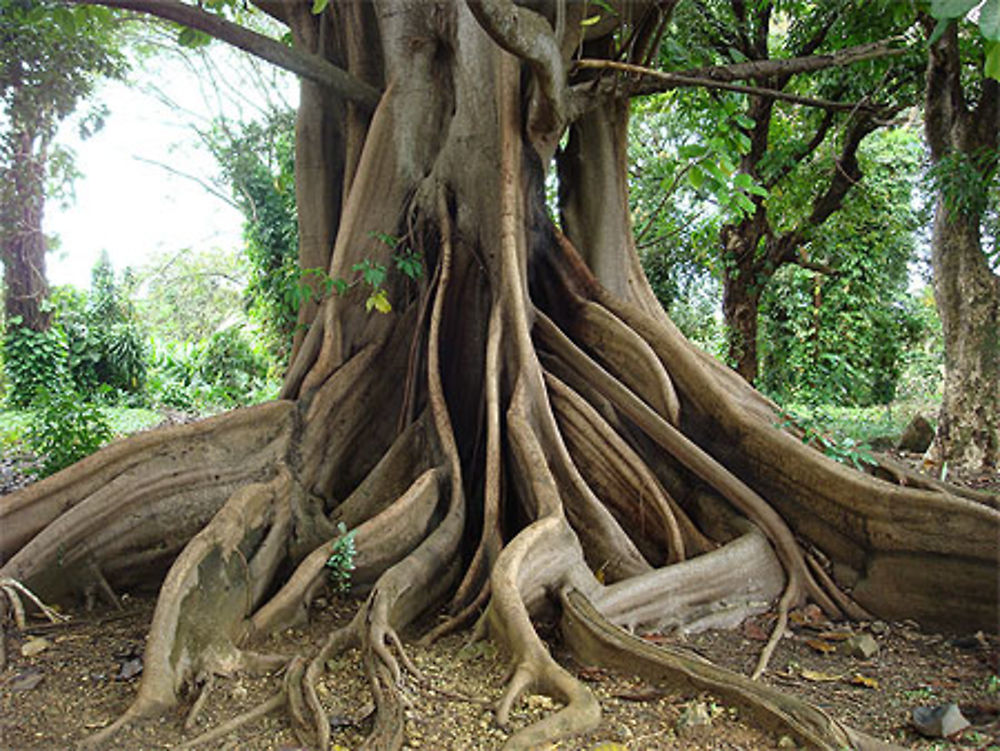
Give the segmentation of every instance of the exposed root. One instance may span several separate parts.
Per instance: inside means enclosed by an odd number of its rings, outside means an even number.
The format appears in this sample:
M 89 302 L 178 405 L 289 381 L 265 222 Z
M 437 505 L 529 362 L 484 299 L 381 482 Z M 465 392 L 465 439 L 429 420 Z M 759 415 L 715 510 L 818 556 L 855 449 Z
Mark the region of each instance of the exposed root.
M 21 631 L 27 628 L 25 609 L 21 599 L 22 594 L 41 611 L 43 615 L 49 619 L 50 623 L 57 624 L 69 621 L 69 617 L 61 614 L 45 604 L 29 589 L 19 582 L 8 577 L 0 578 L 0 636 L 0 670 L 5 669 L 7 664 L 6 637 L 8 613 L 12 613 L 15 625 Z
M 433 628 L 422 637 L 419 643 L 425 646 L 431 645 L 441 638 L 462 628 L 481 616 L 489 601 L 490 595 L 490 584 L 488 579 L 475 599 L 458 612 Z
M 286 698 L 283 692 L 273 696 L 247 711 L 200 735 L 179 745 L 178 749 L 188 749 L 217 741 L 229 735 L 245 725 L 255 721 L 269 714 L 282 708 L 286 705 Z
M 765 671 L 776 647 L 785 633 L 787 627 L 789 610 L 796 595 L 797 588 L 789 581 L 778 604 L 776 622 L 771 634 L 760 654 L 756 665 L 751 675 L 751 680 L 757 680 Z
M 62 623 L 70 620 L 69 616 L 63 615 L 47 605 L 27 587 L 17 580 L 3 576 L 0 580 L 0 590 L 5 595 L 6 600 L 13 612 L 15 623 L 20 630 L 26 629 L 27 625 L 24 606 L 21 600 L 21 595 L 23 595 L 40 610 L 43 615 L 52 623 Z
M 194 728 L 207 701 L 214 687 L 214 675 L 209 675 L 204 680 L 197 698 L 193 704 L 184 722 L 184 731 L 190 731 Z
M 563 611 L 561 627 L 565 639 L 581 662 L 623 669 L 676 690 L 690 692 L 707 691 L 741 708 L 763 725 L 777 733 L 790 734 L 797 742 L 822 751 L 873 751 L 877 749 L 902 750 L 897 747 L 878 742 L 861 733 L 848 729 L 815 707 L 732 671 L 716 666 L 700 657 L 667 645 L 652 645 L 619 629 L 603 618 L 583 594 L 565 589 L 561 596 Z

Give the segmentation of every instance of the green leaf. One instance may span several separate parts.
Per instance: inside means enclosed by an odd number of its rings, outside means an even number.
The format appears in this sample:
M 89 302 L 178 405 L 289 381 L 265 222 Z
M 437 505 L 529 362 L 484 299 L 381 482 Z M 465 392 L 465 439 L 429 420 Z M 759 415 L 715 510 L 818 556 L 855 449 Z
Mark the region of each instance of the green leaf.
M 735 187 L 745 190 L 749 190 L 753 186 L 754 182 L 752 176 L 746 173 L 739 173 L 734 176 L 733 183 Z
M 688 172 L 688 179 L 691 185 L 696 191 L 701 189 L 704 184 L 706 177 L 705 172 L 696 165 Z
M 686 144 L 678 147 L 678 156 L 683 159 L 696 159 L 704 156 L 707 152 L 707 147 L 700 144 Z
M 980 10 L 979 23 L 980 29 L 984 37 L 988 40 L 995 42 L 1000 41 L 1000 0 L 987 0 Z
M 739 113 L 734 116 L 734 121 L 742 128 L 750 130 L 755 127 L 755 120 L 741 113 Z
M 931 0 L 931 14 L 934 18 L 941 19 L 951 19 L 964 17 L 970 10 L 978 4 L 979 0 Z
M 984 74 L 987 77 L 1000 81 L 1000 42 L 990 40 L 987 44 Z
M 588 18 L 584 18 L 580 22 L 582 26 L 591 26 L 597 24 L 601 19 L 601 15 L 596 15 Z
M 191 48 L 196 48 L 208 45 L 213 40 L 211 36 L 199 30 L 190 28 L 182 28 L 178 34 L 177 41 L 181 46 Z
M 941 39 L 944 34 L 953 21 L 953 19 L 942 19 L 937 22 L 933 31 L 928 40 L 928 46 L 933 46 L 937 41 Z
M 326 9 L 329 4 L 329 0 L 314 0 L 312 8 L 312 13 L 316 15 L 320 14 Z
M 392 308 L 390 301 L 388 299 L 385 289 L 379 289 L 367 298 L 365 305 L 367 311 L 371 311 L 373 308 L 379 312 L 384 314 L 390 312 Z

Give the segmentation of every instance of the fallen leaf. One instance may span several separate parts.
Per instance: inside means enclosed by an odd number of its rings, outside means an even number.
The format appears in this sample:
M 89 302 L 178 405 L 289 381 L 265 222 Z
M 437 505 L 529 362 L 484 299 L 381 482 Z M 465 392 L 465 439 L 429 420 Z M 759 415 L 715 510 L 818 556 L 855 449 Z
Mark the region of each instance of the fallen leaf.
M 829 622 L 824 615 L 822 611 L 817 605 L 811 603 L 802 608 L 794 610 L 789 614 L 789 620 L 795 625 L 807 627 L 819 630 L 829 625 Z
M 842 680 L 843 675 L 826 673 L 807 669 L 803 669 L 800 674 L 803 679 L 813 682 L 833 682 Z
M 769 638 L 769 633 L 757 623 L 748 620 L 743 623 L 742 630 L 744 636 L 749 639 L 757 641 L 767 641 Z
M 36 668 L 30 668 L 13 677 L 8 686 L 9 690 L 15 692 L 23 692 L 32 690 L 40 684 L 43 679 L 44 675 L 40 669 Z
M 33 657 L 48 649 L 53 644 L 46 639 L 37 637 L 31 637 L 21 646 L 21 654 L 25 657 Z
M 836 651 L 836 646 L 828 642 L 818 639 L 808 639 L 804 642 L 815 651 L 826 654 Z
M 859 674 L 855 674 L 849 679 L 851 684 L 873 689 L 877 689 L 880 687 L 877 679 Z

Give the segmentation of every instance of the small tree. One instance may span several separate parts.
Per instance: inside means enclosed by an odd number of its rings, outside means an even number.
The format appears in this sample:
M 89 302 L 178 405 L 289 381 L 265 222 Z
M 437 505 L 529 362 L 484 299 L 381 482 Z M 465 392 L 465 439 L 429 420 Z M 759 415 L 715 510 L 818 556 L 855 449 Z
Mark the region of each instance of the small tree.
M 45 264 L 46 241 L 41 230 L 47 179 L 53 166 L 66 171 L 66 156 L 53 164 L 50 160 L 57 126 L 91 93 L 96 80 L 102 76 L 121 76 L 124 69 L 110 16 L 105 10 L 94 8 L 76 9 L 60 8 L 54 12 L 31 0 L 0 0 L 0 100 L 4 124 L 0 136 L 0 258 L 4 265 L 6 323 L 42 332 L 48 326 L 49 315 L 44 304 L 48 294 Z M 98 109 L 85 121 L 84 128 L 97 128 L 102 113 Z

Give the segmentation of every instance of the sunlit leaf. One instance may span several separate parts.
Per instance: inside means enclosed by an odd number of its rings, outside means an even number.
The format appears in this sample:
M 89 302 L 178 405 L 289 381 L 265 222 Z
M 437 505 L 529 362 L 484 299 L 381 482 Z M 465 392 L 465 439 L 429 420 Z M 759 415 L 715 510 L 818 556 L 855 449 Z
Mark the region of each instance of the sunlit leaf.
M 312 8 L 312 13 L 317 15 L 321 13 L 326 9 L 329 4 L 329 0 L 314 0 Z
M 943 19 L 959 18 L 963 17 L 974 7 L 978 4 L 979 0 L 931 0 L 931 14 L 934 18 Z
M 979 23 L 980 29 L 985 38 L 995 42 L 1000 40 L 1000 0 L 987 0 L 980 10 Z
M 875 689 L 879 689 L 879 684 L 877 679 L 862 675 L 863 674 L 854 674 L 850 679 L 850 683 L 868 688 Z
M 384 289 L 379 289 L 367 298 L 365 305 L 367 311 L 371 311 L 373 308 L 377 311 L 384 314 L 390 312 L 392 308 L 391 304 Z
M 986 56 L 984 70 L 984 76 L 1000 81 L 1000 42 L 995 41 L 987 42 Z
M 834 674 L 811 670 L 807 669 L 803 669 L 800 674 L 803 679 L 813 682 L 833 682 L 841 680 L 844 677 L 840 674 Z

